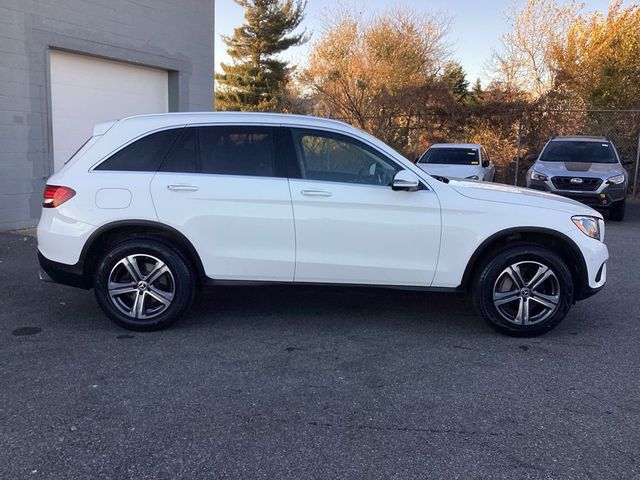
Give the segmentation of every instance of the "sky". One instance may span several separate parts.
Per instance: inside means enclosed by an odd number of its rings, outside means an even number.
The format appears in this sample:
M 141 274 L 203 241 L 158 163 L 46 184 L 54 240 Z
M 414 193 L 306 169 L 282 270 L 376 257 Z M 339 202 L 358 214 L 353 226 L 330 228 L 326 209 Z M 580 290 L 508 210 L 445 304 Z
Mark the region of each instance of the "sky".
M 451 21 L 447 41 L 451 45 L 452 59 L 460 62 L 467 73 L 467 78 L 472 84 L 477 77 L 486 82 L 484 67 L 494 48 L 499 48 L 501 34 L 509 30 L 509 23 L 504 12 L 514 3 L 523 4 L 525 0 L 358 0 L 351 0 L 365 13 L 382 11 L 390 7 L 401 6 L 424 12 L 445 14 Z M 234 27 L 243 23 L 243 9 L 232 0 L 215 0 L 215 51 L 216 71 L 220 70 L 220 62 L 230 62 L 221 35 L 232 35 Z M 301 27 L 311 33 L 311 40 L 306 45 L 293 48 L 283 54 L 283 58 L 301 67 L 305 64 L 306 54 L 313 43 L 322 34 L 322 19 L 327 9 L 338 2 L 327 0 L 308 0 L 305 19 Z M 583 0 L 586 11 L 606 11 L 608 0 Z

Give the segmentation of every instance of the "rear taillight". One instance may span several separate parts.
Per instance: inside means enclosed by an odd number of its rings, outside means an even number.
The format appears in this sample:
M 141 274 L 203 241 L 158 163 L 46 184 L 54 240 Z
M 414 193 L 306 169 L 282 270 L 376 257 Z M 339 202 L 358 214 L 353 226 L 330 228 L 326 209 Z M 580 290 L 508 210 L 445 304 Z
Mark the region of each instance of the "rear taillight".
M 43 196 L 43 208 L 55 208 L 61 205 L 73 197 L 76 193 L 74 190 L 68 187 L 51 185 L 46 185 Z

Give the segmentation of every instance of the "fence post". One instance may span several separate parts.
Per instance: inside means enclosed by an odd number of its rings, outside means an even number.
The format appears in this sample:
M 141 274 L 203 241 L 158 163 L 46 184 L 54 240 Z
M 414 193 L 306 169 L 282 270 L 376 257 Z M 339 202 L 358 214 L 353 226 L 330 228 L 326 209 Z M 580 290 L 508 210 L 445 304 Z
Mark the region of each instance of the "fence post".
M 522 139 L 521 126 L 521 122 L 519 123 L 518 132 L 517 146 L 516 155 L 516 160 L 514 180 L 514 186 L 518 186 L 518 181 L 520 161 L 520 154 Z
M 636 155 L 635 172 L 634 176 L 633 195 L 633 199 L 637 199 L 637 195 L 638 175 L 640 164 L 640 134 L 639 132 L 638 141 L 638 145 Z

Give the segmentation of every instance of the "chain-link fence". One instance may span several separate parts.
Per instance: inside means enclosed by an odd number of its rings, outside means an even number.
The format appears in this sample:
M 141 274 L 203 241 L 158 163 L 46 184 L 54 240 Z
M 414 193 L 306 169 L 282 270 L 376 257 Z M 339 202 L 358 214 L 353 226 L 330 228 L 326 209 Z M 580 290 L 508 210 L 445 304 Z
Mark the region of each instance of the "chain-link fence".
M 364 129 L 396 148 L 411 159 L 415 159 L 433 143 L 479 143 L 484 145 L 496 165 L 496 182 L 525 185 L 525 173 L 532 163 L 523 161 L 527 155 L 540 152 L 547 140 L 555 135 L 585 135 L 606 137 L 614 143 L 622 159 L 631 163 L 625 165 L 629 174 L 629 193 L 636 198 L 640 195 L 638 173 L 640 157 L 640 110 L 586 110 L 541 108 L 524 103 L 520 105 L 477 105 L 456 109 L 444 110 L 438 109 L 414 115 L 387 115 L 345 118 L 338 119 Z

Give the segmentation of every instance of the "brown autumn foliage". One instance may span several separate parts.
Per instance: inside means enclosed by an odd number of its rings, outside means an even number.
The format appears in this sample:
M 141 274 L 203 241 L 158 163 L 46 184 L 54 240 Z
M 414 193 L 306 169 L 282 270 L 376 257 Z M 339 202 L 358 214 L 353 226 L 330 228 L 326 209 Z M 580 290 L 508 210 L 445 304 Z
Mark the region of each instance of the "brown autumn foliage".
M 610 136 L 628 159 L 634 155 L 640 127 L 640 115 L 632 112 L 616 114 L 588 110 L 595 109 L 640 109 L 640 6 L 635 3 L 627 5 L 621 0 L 611 3 L 606 15 L 585 13 L 581 4 L 574 2 L 560 4 L 554 0 L 528 0 L 522 8 L 509 11 L 513 29 L 502 37 L 502 48 L 494 54 L 488 66 L 493 81 L 480 91 L 477 85 L 466 95 L 460 93 L 469 86 L 461 68 L 451 67 L 446 40 L 447 18 L 418 14 L 409 10 L 390 10 L 368 19 L 345 11 L 334 12 L 324 31 L 312 47 L 307 67 L 298 79 L 298 96 L 304 98 L 293 109 L 345 120 L 378 136 L 412 159 L 434 142 L 478 142 L 487 146 L 499 168 L 499 180 L 512 179 L 514 158 L 539 150 L 546 140 L 554 134 L 592 134 Z

